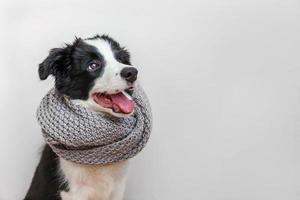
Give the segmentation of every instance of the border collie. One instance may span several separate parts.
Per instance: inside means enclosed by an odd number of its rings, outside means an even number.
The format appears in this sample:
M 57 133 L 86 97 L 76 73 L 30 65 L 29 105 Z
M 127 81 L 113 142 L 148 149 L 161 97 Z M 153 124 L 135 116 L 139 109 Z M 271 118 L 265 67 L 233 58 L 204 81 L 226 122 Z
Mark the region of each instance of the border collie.
M 86 39 L 76 38 L 74 42 L 61 48 L 55 48 L 51 50 L 48 56 L 39 66 L 39 76 L 41 80 L 45 80 L 50 75 L 55 76 L 55 88 L 62 94 L 69 96 L 75 103 L 97 112 L 104 112 L 117 117 L 125 117 L 133 113 L 133 109 L 127 109 L 106 103 L 104 98 L 95 98 L 95 96 L 104 96 L 109 98 L 109 95 L 120 93 L 124 95 L 131 95 L 134 88 L 138 72 L 136 68 L 131 65 L 129 52 L 112 38 L 106 35 L 96 36 Z M 128 161 L 124 161 L 106 165 L 84 165 L 71 162 L 58 157 L 46 143 L 40 161 L 37 167 L 25 200 L 119 200 L 123 199 Z

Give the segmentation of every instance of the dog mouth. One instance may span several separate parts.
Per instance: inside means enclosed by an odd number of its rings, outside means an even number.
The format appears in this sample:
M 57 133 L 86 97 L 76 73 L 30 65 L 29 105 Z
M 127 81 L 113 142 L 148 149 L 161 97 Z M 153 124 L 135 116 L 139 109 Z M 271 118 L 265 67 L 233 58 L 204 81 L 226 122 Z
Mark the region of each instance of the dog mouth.
M 134 101 L 131 95 L 133 91 L 128 89 L 115 94 L 101 93 L 98 92 L 92 94 L 92 99 L 93 97 L 94 102 L 102 107 L 109 109 L 116 113 L 129 114 L 133 112 L 134 110 Z

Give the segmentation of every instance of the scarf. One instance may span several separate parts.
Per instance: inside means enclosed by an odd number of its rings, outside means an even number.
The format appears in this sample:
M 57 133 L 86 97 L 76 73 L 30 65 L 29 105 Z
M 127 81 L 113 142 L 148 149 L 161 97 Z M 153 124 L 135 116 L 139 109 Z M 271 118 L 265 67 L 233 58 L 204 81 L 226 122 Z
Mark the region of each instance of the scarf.
M 143 149 L 149 138 L 152 125 L 152 116 L 150 106 L 147 98 L 141 87 L 137 86 L 132 96 L 135 103 L 135 109 L 133 114 L 125 118 L 119 118 L 106 114 L 89 110 L 82 106 L 75 104 L 67 97 L 58 93 L 53 87 L 43 98 L 37 111 L 37 119 L 41 127 L 44 139 L 58 156 L 67 160 L 82 164 L 106 164 L 125 160 L 133 157 Z

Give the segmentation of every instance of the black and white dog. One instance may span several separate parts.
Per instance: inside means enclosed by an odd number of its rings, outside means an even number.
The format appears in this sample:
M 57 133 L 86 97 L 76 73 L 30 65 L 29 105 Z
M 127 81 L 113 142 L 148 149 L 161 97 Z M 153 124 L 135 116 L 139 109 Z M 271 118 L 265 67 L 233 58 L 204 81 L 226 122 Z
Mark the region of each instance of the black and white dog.
M 39 66 L 39 76 L 41 80 L 45 80 L 49 75 L 55 76 L 55 87 L 61 93 L 68 96 L 76 103 L 98 112 L 104 112 L 117 117 L 125 117 L 131 114 L 134 110 L 134 106 L 129 100 L 136 81 L 138 72 L 136 68 L 131 65 L 129 52 L 110 37 L 105 35 L 97 36 L 91 38 L 85 39 L 76 38 L 74 42 L 62 48 L 55 48 L 51 50 L 48 56 Z M 71 162 L 58 157 L 51 149 L 48 145 L 45 145 L 41 158 L 34 175 L 31 185 L 27 194 L 25 200 L 122 200 L 125 187 L 126 175 L 127 161 L 106 165 L 84 165 Z M 118 101 L 121 97 L 122 101 Z

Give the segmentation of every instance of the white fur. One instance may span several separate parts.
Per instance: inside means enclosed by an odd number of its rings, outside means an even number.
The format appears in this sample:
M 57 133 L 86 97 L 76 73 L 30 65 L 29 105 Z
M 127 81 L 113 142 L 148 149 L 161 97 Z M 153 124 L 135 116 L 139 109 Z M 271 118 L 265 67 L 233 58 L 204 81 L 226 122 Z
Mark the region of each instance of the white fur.
M 69 185 L 70 189 L 68 192 L 61 192 L 62 200 L 119 200 L 123 199 L 124 189 L 125 191 L 126 174 L 128 163 L 128 161 L 125 161 L 107 165 L 102 166 L 98 165 L 87 165 L 77 164 L 60 158 L 60 169 Z
M 122 200 L 125 188 L 126 176 L 128 161 L 125 161 L 107 165 L 87 165 L 77 164 L 60 158 L 60 170 L 68 183 L 70 188 L 69 192 L 61 192 L 62 200 Z M 124 90 L 132 86 L 123 79 L 121 78 L 120 73 L 123 68 L 129 66 L 119 62 L 115 59 L 109 42 L 102 40 L 86 40 L 87 43 L 96 47 L 103 56 L 106 63 L 102 76 L 96 79 L 94 86 L 90 92 L 88 100 L 72 100 L 76 103 L 98 112 L 105 112 L 118 117 L 126 117 L 127 115 L 118 113 L 114 113 L 111 109 L 104 108 L 95 103 L 91 97 L 91 93 L 99 92 L 116 93 Z

